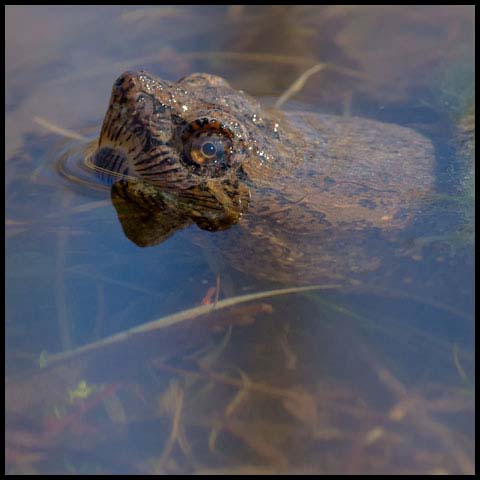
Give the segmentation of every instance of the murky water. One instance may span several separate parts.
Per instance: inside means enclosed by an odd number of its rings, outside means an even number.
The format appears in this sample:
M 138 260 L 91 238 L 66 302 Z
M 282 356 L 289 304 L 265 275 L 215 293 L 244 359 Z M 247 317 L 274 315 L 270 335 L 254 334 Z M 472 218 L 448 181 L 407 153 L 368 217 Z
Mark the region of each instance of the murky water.
M 470 473 L 474 473 L 474 116 L 473 7 L 315 7 L 311 6 L 223 7 L 11 7 L 6 7 L 6 472 L 10 473 Z M 434 189 L 388 247 L 373 234 L 363 243 L 369 261 L 388 248 L 381 268 L 356 277 L 354 286 L 299 291 L 307 282 L 282 280 L 281 272 L 259 276 L 257 268 L 240 267 L 227 252 L 243 248 L 224 232 L 209 232 L 190 224 L 156 246 L 141 248 L 125 237 L 109 192 L 76 164 L 70 149 L 98 135 L 114 80 L 124 71 L 142 69 L 172 81 L 196 71 L 225 76 L 231 84 L 271 106 L 289 90 L 283 109 L 363 117 L 412 128 L 432 141 L 435 150 Z M 223 253 L 211 248 L 221 237 Z M 60 174 L 59 165 L 64 165 L 73 178 Z M 350 254 L 339 246 L 337 258 Z M 69 163 L 58 163 L 67 150 Z

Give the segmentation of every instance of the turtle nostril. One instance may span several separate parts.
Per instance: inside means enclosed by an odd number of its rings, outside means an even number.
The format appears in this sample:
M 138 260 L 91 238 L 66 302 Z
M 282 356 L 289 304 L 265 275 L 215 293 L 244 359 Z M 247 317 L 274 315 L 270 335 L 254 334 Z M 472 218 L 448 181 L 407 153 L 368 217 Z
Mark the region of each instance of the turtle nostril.
M 130 71 L 125 71 L 127 72 L 122 73 L 116 80 L 113 86 L 114 89 L 119 89 L 130 88 L 134 87 L 137 81 L 137 79 L 138 75 L 134 72 Z
M 114 84 L 115 89 L 116 88 L 121 87 L 122 83 L 123 84 L 125 77 L 125 75 L 123 74 L 119 77 L 118 77 Z

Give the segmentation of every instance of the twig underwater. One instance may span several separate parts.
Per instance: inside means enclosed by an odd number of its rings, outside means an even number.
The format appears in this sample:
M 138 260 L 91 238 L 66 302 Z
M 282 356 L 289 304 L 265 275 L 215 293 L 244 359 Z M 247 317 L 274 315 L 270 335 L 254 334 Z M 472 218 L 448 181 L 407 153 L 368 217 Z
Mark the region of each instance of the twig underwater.
M 192 320 L 201 316 L 233 306 L 252 301 L 272 297 L 312 291 L 335 289 L 341 288 L 340 284 L 324 284 L 320 285 L 315 285 L 299 287 L 294 287 L 272 290 L 223 299 L 218 301 L 212 305 L 202 305 L 170 315 L 161 318 L 124 331 L 78 348 L 57 354 L 48 355 L 42 359 L 42 367 L 48 367 L 62 361 L 68 360 L 85 353 L 96 350 L 106 346 L 125 341 L 135 335 L 159 330 L 188 320 Z

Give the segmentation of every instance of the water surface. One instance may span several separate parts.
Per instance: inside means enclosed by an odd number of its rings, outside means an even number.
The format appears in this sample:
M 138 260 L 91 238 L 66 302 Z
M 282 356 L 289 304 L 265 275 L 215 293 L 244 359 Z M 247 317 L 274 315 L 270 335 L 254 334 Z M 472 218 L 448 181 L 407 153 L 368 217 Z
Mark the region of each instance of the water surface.
M 10 6 L 6 8 L 6 472 L 11 473 L 191 473 L 217 472 L 262 473 L 474 473 L 474 183 L 473 134 L 474 118 L 473 7 L 341 7 L 287 6 L 247 7 Z M 107 107 L 112 83 L 122 71 L 142 68 L 171 81 L 197 71 L 219 75 L 271 106 L 296 80 L 316 65 L 320 65 L 281 108 L 364 117 L 410 127 L 430 138 L 435 148 L 435 192 L 400 237 L 381 275 L 367 277 L 357 290 L 339 288 L 265 297 L 205 313 L 188 313 L 172 325 L 102 344 L 110 336 L 200 305 L 209 292 L 212 307 L 219 286 L 218 306 L 223 299 L 298 286 L 239 272 L 204 244 L 212 234 L 190 225 L 155 247 L 141 249 L 125 237 L 106 189 L 95 189 L 60 175 L 57 162 L 74 135 L 95 138 Z M 93 344 L 91 349 L 74 357 L 61 356 L 72 349 Z M 371 238 L 372 258 L 378 244 Z

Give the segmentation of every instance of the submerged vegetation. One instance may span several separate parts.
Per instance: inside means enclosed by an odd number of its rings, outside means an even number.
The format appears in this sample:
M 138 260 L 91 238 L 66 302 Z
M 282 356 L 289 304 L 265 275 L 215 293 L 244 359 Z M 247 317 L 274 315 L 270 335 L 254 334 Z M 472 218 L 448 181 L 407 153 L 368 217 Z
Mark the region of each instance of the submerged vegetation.
M 403 473 L 471 473 L 473 468 L 467 430 L 450 427 L 454 418 L 463 423 L 474 410 L 472 377 L 461 366 L 468 358 L 455 347 L 452 351 L 425 338 L 430 349 L 437 352 L 437 368 L 448 368 L 455 379 L 447 388 L 435 378 L 411 381 L 409 387 L 392 372 L 399 369 L 393 354 L 388 358 L 375 347 L 380 337 L 368 333 L 370 323 L 347 309 L 328 301 L 313 319 L 308 315 L 293 322 L 288 318 L 303 301 L 297 297 L 290 302 L 275 301 L 268 309 L 250 301 L 243 309 L 234 301 L 219 314 L 217 309 L 199 316 L 196 310 L 183 314 L 180 321 L 157 321 L 157 328 L 138 334 L 117 335 L 117 342 L 105 342 L 72 355 L 59 356 L 44 368 L 7 383 L 7 412 L 28 420 L 36 427 L 27 431 L 11 420 L 7 422 L 8 460 L 16 465 L 15 473 L 43 471 L 81 473 L 84 464 L 77 454 L 89 446 L 109 453 L 96 460 L 96 471 L 135 471 L 139 473 L 212 473 L 216 472 L 281 473 L 380 473 L 393 470 Z M 122 453 L 133 448 L 128 432 L 141 442 L 131 457 Z M 338 349 L 328 349 L 322 338 L 338 339 Z M 390 325 L 381 329 L 381 336 L 397 335 Z M 417 357 L 420 349 L 413 344 L 411 354 Z M 49 451 L 56 451 L 56 460 L 52 463 Z M 428 448 L 417 449 L 418 442 L 428 444 Z M 114 449 L 107 449 L 112 440 L 118 446 Z M 410 459 L 407 465 L 402 460 L 406 455 Z M 352 383 L 352 375 L 362 379 Z

